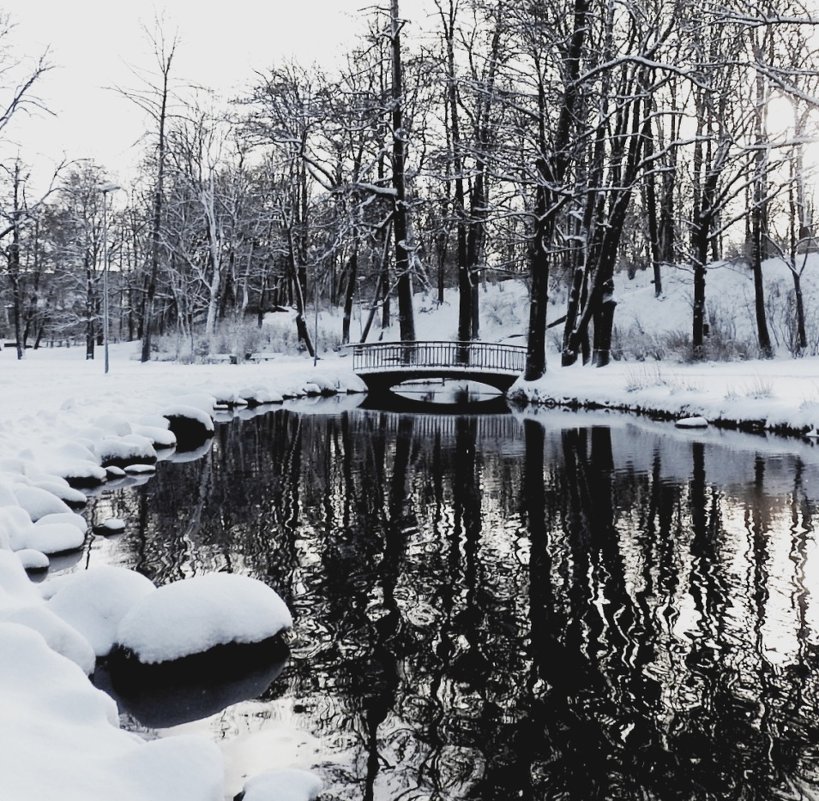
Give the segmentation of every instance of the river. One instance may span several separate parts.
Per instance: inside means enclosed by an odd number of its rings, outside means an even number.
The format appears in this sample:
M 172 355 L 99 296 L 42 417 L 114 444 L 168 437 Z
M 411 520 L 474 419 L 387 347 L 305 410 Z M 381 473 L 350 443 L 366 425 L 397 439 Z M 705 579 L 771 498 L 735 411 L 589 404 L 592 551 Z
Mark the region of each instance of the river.
M 162 462 L 151 480 L 107 489 L 94 498 L 89 512 L 96 521 L 114 514 L 129 521 L 124 535 L 95 538 L 73 569 L 102 562 L 136 568 L 159 584 L 207 571 L 235 571 L 263 579 L 282 595 L 296 618 L 289 660 L 269 673 L 243 679 L 198 723 L 196 707 L 157 716 L 121 701 L 124 724 L 151 737 L 174 731 L 204 731 L 221 743 L 237 771 L 292 760 L 317 769 L 332 800 L 556 799 L 765 799 L 819 796 L 819 564 L 813 522 L 819 497 L 819 450 L 804 444 L 738 434 L 675 432 L 673 427 L 612 416 L 549 412 L 524 420 L 512 415 L 406 415 L 318 405 L 242 416 L 220 426 L 211 446 L 194 460 Z

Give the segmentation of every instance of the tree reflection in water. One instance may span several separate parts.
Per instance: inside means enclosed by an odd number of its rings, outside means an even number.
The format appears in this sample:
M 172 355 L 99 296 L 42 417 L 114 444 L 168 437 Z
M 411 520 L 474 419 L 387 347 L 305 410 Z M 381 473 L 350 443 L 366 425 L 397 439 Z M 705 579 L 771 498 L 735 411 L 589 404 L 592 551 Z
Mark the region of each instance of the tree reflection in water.
M 607 429 L 564 414 L 556 427 L 506 416 L 417 416 L 355 411 L 331 417 L 280 411 L 220 427 L 211 452 L 195 463 L 161 465 L 155 481 L 100 497 L 97 514 L 121 513 L 134 526 L 104 558 L 135 567 L 159 583 L 210 570 L 233 570 L 262 578 L 282 593 L 296 617 L 291 662 L 262 698 L 268 705 L 288 699 L 302 727 L 327 746 L 322 772 L 332 799 L 762 799 L 819 796 L 817 682 L 817 606 L 808 577 L 819 577 L 808 476 L 819 472 L 796 456 L 770 458 L 621 426 Z

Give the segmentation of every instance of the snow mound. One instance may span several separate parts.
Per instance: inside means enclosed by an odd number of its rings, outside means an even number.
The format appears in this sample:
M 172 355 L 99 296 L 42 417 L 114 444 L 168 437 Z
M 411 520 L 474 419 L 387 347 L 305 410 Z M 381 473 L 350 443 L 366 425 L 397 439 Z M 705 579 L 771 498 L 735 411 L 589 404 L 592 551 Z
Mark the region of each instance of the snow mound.
M 709 425 L 708 421 L 702 416 L 692 416 L 679 419 L 674 423 L 677 428 L 707 428 Z
M 29 548 L 25 548 L 14 552 L 24 569 L 28 571 L 40 571 L 48 569 L 50 561 L 47 555 L 40 551 Z
M 279 403 L 283 402 L 282 396 L 278 393 L 261 386 L 251 386 L 240 389 L 239 394 L 247 401 L 249 406 L 253 407 L 266 404 Z
M 49 649 L 40 635 L 15 623 L 0 623 L 0 707 L 3 711 L 3 725 L 0 729 L 0 773 L 3 777 L 3 799 L 59 799 L 63 801 L 84 801 L 115 798 L 122 801 L 224 801 L 223 762 L 217 747 L 203 738 L 189 736 L 165 738 L 147 743 L 119 729 L 116 705 L 106 694 L 93 687 L 78 667 Z
M 111 478 L 121 478 L 126 475 L 125 471 L 121 468 L 114 465 L 110 465 L 105 468 L 107 475 Z
M 49 648 L 73 662 L 88 676 L 94 671 L 96 659 L 93 649 L 85 637 L 69 624 L 42 603 L 23 606 L 0 609 L 0 620 L 25 626 L 39 633 L 44 639 Z
M 297 769 L 281 769 L 268 771 L 253 777 L 245 783 L 243 791 L 238 797 L 242 801 L 314 801 L 322 789 L 322 782 L 320 778 L 311 772 Z
M 64 621 L 82 634 L 87 639 L 97 656 L 106 656 L 112 649 L 120 621 L 137 602 L 157 589 L 149 579 L 135 571 L 113 566 L 101 566 L 73 574 L 60 584 L 56 592 L 48 602 L 50 608 Z
M 70 524 L 76 527 L 78 531 L 84 535 L 86 533 L 88 526 L 87 522 L 83 516 L 72 512 L 66 513 L 54 513 L 46 515 L 39 519 L 35 525 L 39 526 L 44 525 L 60 523 Z
M 103 468 L 112 465 L 122 467 L 134 463 L 152 463 L 156 461 L 157 455 L 152 443 L 149 438 L 134 433 L 123 437 L 106 437 L 97 444 L 96 449 Z
M 30 485 L 47 491 L 51 493 L 68 504 L 75 506 L 85 506 L 88 500 L 86 495 L 70 485 L 68 481 L 60 476 L 27 470 L 26 472 Z
M 219 645 L 235 643 L 249 644 L 263 641 L 292 626 L 292 618 L 285 604 L 275 591 L 260 581 L 246 576 L 218 573 L 182 580 L 160 588 L 141 599 L 120 622 L 117 638 L 118 645 L 135 656 L 140 662 L 150 664 L 169 661 L 204 652 Z
M 39 602 L 40 596 L 35 586 L 26 575 L 18 558 L 9 551 L 0 550 L 0 608 L 4 608 L 35 603 Z
M 152 464 L 136 463 L 132 464 L 129 464 L 124 467 L 124 471 L 126 475 L 133 475 L 152 474 L 156 472 L 156 466 Z
M 183 404 L 179 404 L 166 407 L 162 414 L 168 419 L 170 428 L 177 440 L 177 444 L 180 449 L 188 449 L 196 447 L 213 435 L 215 429 L 213 420 L 210 414 L 200 408 Z
M 56 554 L 81 548 L 85 540 L 85 533 L 80 531 L 76 526 L 68 522 L 55 522 L 57 523 L 36 524 L 29 529 L 25 541 L 25 547 L 35 549 L 47 554 Z
M 68 505 L 49 491 L 36 487 L 20 484 L 13 486 L 13 491 L 19 505 L 26 510 L 33 521 L 50 514 L 57 513 L 70 513 L 71 511 Z
M 161 418 L 166 422 L 164 427 L 137 424 L 133 426 L 134 434 L 148 439 L 152 444 L 154 448 L 168 448 L 176 446 L 176 437 L 167 427 L 167 419 Z
M 0 547 L 9 548 L 16 551 L 28 547 L 28 536 L 33 527 L 29 514 L 18 505 L 0 506 Z
M 216 397 L 209 391 L 207 392 L 188 392 L 175 397 L 173 403 L 179 405 L 196 408 L 209 415 L 216 403 Z
M 126 522 L 120 518 L 112 517 L 102 521 L 96 528 L 99 532 L 109 534 L 122 532 L 126 527 Z

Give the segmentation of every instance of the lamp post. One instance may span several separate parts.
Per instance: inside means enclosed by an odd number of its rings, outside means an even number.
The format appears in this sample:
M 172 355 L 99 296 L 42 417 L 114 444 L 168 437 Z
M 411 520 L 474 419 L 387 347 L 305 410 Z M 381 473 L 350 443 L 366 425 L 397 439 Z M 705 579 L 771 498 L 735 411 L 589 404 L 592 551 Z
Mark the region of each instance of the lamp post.
M 102 195 L 103 203 L 103 224 L 102 239 L 103 261 L 103 335 L 104 357 L 104 373 L 108 375 L 109 369 L 109 271 L 108 248 L 108 193 L 119 190 L 120 186 L 114 183 L 104 183 L 97 188 Z

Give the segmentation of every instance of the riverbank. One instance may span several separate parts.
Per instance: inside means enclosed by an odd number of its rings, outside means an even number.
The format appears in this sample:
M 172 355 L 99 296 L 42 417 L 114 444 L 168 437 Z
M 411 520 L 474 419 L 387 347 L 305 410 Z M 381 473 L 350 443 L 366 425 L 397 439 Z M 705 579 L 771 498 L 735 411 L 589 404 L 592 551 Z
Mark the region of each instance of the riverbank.
M 0 352 L 0 720 L 0 770 L 4 799 L 59 798 L 63 801 L 93 801 L 114 797 L 130 801 L 225 801 L 241 791 L 247 780 L 269 769 L 288 768 L 259 779 L 253 787 L 254 799 L 274 799 L 287 790 L 295 801 L 310 801 L 321 784 L 301 769 L 311 767 L 286 750 L 251 762 L 229 755 L 206 737 L 178 735 L 147 741 L 120 728 L 116 704 L 104 693 L 94 688 L 87 676 L 94 668 L 94 649 L 87 638 L 65 620 L 59 606 L 48 600 L 63 585 L 49 577 L 38 586 L 27 579 L 22 564 L 48 565 L 48 556 L 82 544 L 88 526 L 81 514 L 84 496 L 68 484 L 91 484 L 124 476 L 120 468 L 103 465 L 136 462 L 135 480 L 142 480 L 173 437 L 162 415 L 180 414 L 210 422 L 217 405 L 279 402 L 286 397 L 339 393 L 363 388 L 342 357 L 315 366 L 307 359 L 281 356 L 261 365 L 184 365 L 156 362 L 143 365 L 133 359 L 134 344 L 112 348 L 111 372 L 104 376 L 101 361 L 85 361 L 79 348 L 32 351 L 19 363 L 11 351 Z M 122 590 L 111 586 L 106 593 L 82 600 L 80 614 L 109 623 L 126 612 Z
M 614 362 L 600 370 L 577 365 L 569 368 L 550 367 L 542 379 L 532 382 L 518 381 L 509 393 L 517 402 L 574 408 L 607 409 L 646 415 L 656 419 L 675 421 L 687 417 L 700 416 L 718 427 L 754 432 L 765 431 L 794 436 L 814 435 L 819 429 L 819 357 L 800 359 L 754 360 L 740 362 L 683 364 L 663 362 Z
M 19 363 L 9 351 L 0 353 L 0 508 L 23 507 L 26 516 L 37 517 L 31 498 L 39 505 L 49 493 L 55 503 L 72 496 L 63 478 L 104 476 L 101 453 L 141 452 L 140 460 L 153 458 L 145 437 L 163 426 L 161 415 L 184 407 L 213 416 L 213 400 L 229 403 L 277 401 L 286 396 L 356 392 L 364 389 L 346 356 L 331 356 L 314 364 L 304 357 L 278 356 L 263 364 L 182 365 L 164 362 L 138 363 L 134 344 L 113 347 L 111 372 L 104 376 L 101 361 L 85 361 L 80 349 L 32 351 Z M 6 516 L 7 533 L 0 532 L 0 621 L 0 642 L 0 709 L 9 711 L 0 730 L 0 769 L 11 798 L 48 797 L 58 788 L 63 801 L 111 797 L 176 801 L 230 798 L 248 776 L 223 763 L 225 755 L 205 739 L 168 737 L 147 744 L 120 729 L 111 699 L 94 689 L 82 671 L 30 630 L 42 631 L 42 598 L 17 565 L 7 526 L 18 517 Z M 534 405 L 617 409 L 672 420 L 698 414 L 718 426 L 811 435 L 819 425 L 819 359 L 695 364 L 615 362 L 603 370 L 551 367 L 540 382 L 518 382 L 514 394 L 532 404 L 528 413 L 539 414 Z M 63 642 L 61 654 L 69 649 L 65 642 L 77 634 L 61 630 L 51 638 Z M 75 759 L 77 742 L 96 757 L 91 761 Z M 298 763 L 281 767 L 311 768 Z M 26 487 L 41 490 L 45 495 L 29 492 Z

